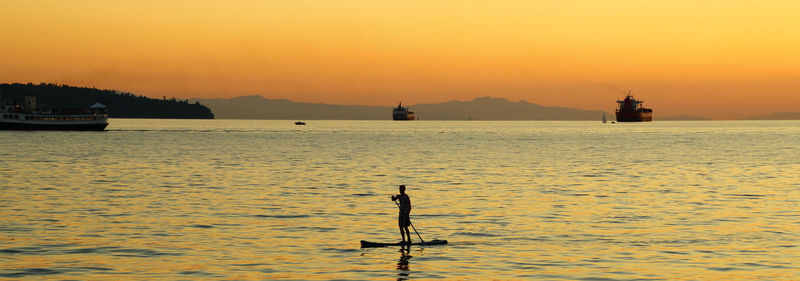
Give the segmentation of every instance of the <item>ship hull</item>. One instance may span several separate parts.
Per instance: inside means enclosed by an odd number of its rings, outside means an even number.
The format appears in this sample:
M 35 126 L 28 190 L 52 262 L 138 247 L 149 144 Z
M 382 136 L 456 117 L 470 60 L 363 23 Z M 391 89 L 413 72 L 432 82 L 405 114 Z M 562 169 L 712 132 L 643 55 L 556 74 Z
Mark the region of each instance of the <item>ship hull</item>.
M 42 123 L 0 122 L 0 130 L 22 130 L 31 131 L 36 130 L 59 131 L 104 131 L 108 124 L 109 123 L 96 123 L 60 124 L 50 123 L 46 124 Z
M 392 120 L 399 121 L 409 121 L 414 120 L 414 113 L 394 113 L 396 114 L 392 114 Z
M 652 112 L 616 112 L 616 118 L 617 122 L 652 122 Z
M 393 115 L 393 120 L 398 121 L 408 121 L 415 120 L 415 118 L 413 114 L 410 114 L 406 115 Z

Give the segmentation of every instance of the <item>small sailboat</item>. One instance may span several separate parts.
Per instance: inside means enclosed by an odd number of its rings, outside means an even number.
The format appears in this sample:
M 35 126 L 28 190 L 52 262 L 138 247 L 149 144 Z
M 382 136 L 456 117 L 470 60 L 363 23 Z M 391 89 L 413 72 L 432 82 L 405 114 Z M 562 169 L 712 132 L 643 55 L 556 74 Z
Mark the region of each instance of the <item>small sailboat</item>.
M 605 113 L 604 113 L 602 117 L 602 123 L 607 123 L 607 119 Z

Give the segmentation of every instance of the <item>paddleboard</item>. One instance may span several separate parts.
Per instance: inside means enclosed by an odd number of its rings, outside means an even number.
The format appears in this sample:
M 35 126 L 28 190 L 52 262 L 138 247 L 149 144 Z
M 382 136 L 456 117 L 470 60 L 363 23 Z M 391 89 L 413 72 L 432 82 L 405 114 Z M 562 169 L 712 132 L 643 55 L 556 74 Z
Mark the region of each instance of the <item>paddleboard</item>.
M 361 240 L 361 248 L 381 247 L 392 246 L 398 246 L 409 245 L 400 242 L 394 243 L 389 243 L 371 242 L 363 240 Z M 415 242 L 410 245 L 420 245 L 424 246 L 433 245 L 440 245 L 447 244 L 447 240 L 431 240 L 429 241 L 425 241 L 424 243 L 420 242 Z

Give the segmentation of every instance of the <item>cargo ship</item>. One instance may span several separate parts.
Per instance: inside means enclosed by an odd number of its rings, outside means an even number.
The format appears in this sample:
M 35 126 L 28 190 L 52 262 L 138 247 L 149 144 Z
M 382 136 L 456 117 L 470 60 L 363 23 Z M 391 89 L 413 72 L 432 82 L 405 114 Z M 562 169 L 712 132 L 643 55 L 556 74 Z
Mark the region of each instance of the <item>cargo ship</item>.
M 616 118 L 617 122 L 648 122 L 652 121 L 652 109 L 642 107 L 643 101 L 638 100 L 634 99 L 630 92 L 629 92 L 625 99 L 621 101 L 617 100 L 618 106 L 616 113 Z
M 403 107 L 401 102 L 397 107 L 393 109 L 393 120 L 415 120 L 415 117 L 414 112 L 410 111 L 408 107 Z
M 104 131 L 108 124 L 108 119 L 107 108 L 100 103 L 96 103 L 87 109 L 50 109 L 45 106 L 37 108 L 36 103 L 36 97 L 26 96 L 22 105 L 18 104 L 4 104 L 0 105 L 0 130 L 45 130 L 68 131 Z

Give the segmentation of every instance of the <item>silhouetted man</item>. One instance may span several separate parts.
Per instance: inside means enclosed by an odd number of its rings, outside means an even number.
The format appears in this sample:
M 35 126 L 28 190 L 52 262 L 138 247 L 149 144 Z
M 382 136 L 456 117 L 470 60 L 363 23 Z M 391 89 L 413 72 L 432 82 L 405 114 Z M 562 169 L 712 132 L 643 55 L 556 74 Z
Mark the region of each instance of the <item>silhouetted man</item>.
M 411 238 L 410 233 L 408 227 L 411 225 L 410 220 L 411 202 L 409 196 L 405 192 L 406 188 L 405 185 L 400 185 L 399 188 L 400 195 L 394 195 L 390 198 L 394 201 L 399 201 L 399 210 L 398 225 L 400 229 L 403 244 L 404 243 L 411 244 Z

